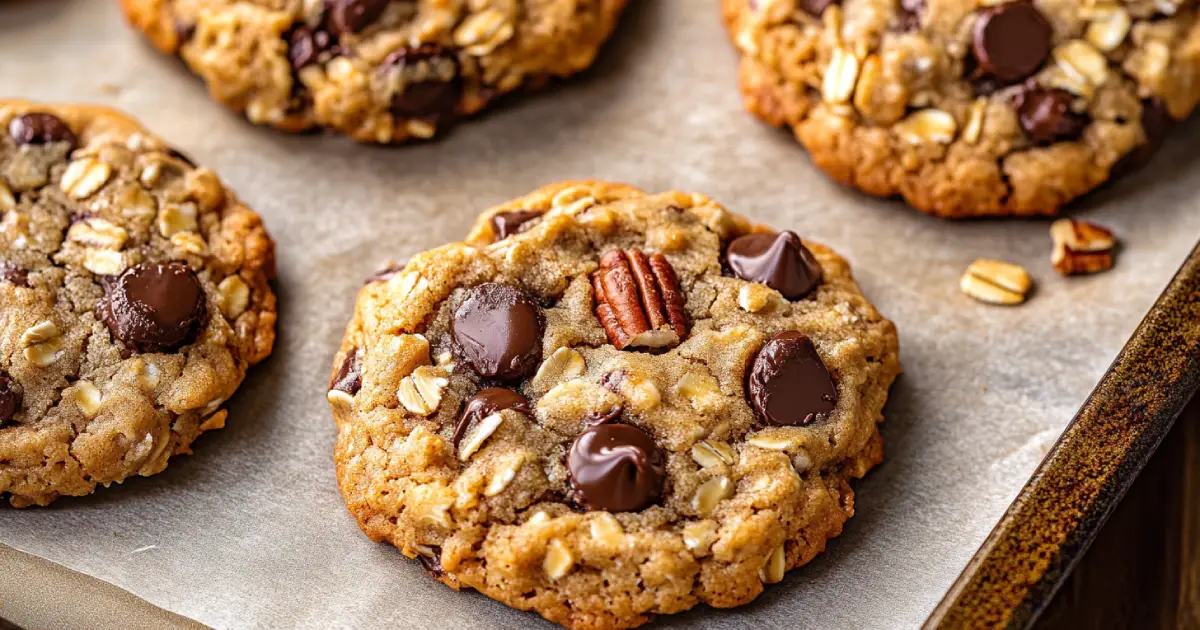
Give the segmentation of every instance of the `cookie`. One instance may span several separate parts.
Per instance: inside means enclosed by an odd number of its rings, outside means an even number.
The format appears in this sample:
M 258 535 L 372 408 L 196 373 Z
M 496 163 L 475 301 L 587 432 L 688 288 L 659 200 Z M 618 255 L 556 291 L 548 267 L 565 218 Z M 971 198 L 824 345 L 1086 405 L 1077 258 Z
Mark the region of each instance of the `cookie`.
M 612 30 L 627 0 L 510 0 L 487 2 L 452 0 L 311 0 L 284 2 L 261 0 L 119 0 L 129 22 L 162 51 L 179 56 L 189 68 L 206 82 L 211 96 L 255 122 L 293 132 L 316 128 L 340 131 L 362 142 L 396 143 L 433 137 L 458 119 L 480 111 L 499 96 L 516 90 L 539 88 L 555 77 L 566 77 L 589 67 Z
M 772 125 L 790 127 L 815 164 L 839 182 L 880 197 L 901 196 L 918 210 L 949 218 L 1054 214 L 1068 202 L 1146 163 L 1162 143 L 1172 124 L 1189 116 L 1200 98 L 1200 41 L 1196 3 L 1190 0 L 1008 0 L 722 0 L 723 16 L 740 56 L 739 82 L 747 109 Z
M 701 195 L 674 192 L 650 195 L 624 185 L 573 181 L 548 187 L 484 213 L 466 241 L 416 255 L 406 266 L 373 276 L 363 288 L 337 358 L 328 395 L 338 427 L 336 471 L 346 504 L 370 539 L 390 542 L 451 588 L 473 588 L 495 599 L 573 628 L 631 627 L 702 603 L 727 608 L 749 602 L 788 570 L 810 561 L 853 513 L 851 482 L 882 459 L 878 425 L 890 385 L 899 372 L 896 329 L 861 294 L 845 261 L 823 245 L 754 226 Z
M 222 185 L 212 171 L 197 166 L 121 112 L 87 105 L 50 105 L 0 100 L 0 422 L 0 497 L 8 495 L 12 506 L 46 505 L 59 497 L 89 495 L 97 486 L 164 471 L 171 456 L 190 452 L 190 445 L 202 432 L 223 427 L 228 413 L 222 407 L 241 382 L 248 367 L 269 355 L 274 339 L 275 297 L 267 283 L 274 274 L 274 246 L 259 218 Z

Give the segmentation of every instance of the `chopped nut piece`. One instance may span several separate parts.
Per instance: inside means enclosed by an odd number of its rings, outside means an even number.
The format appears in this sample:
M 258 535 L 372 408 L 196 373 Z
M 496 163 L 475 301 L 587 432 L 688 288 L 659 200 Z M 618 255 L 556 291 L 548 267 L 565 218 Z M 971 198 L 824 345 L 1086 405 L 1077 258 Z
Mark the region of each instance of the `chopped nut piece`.
M 1032 281 L 1028 273 L 1020 266 L 999 260 L 979 259 L 972 263 L 962 277 L 960 287 L 965 294 L 977 300 L 987 303 L 1001 305 L 1015 305 L 1023 303 L 1032 285 Z
M 102 395 L 99 389 L 89 381 L 85 380 L 81 380 L 76 382 L 71 394 L 72 399 L 73 399 L 87 418 L 94 418 L 98 412 L 102 401 Z
M 235 275 L 227 277 L 217 287 L 220 295 L 222 312 L 228 319 L 233 320 L 240 316 L 249 305 L 250 287 L 239 277 Z
M 1106 5 L 1103 11 L 1097 11 L 1086 31 L 1086 39 L 1097 48 L 1106 52 L 1110 52 L 1118 48 L 1125 40 L 1132 25 L 1132 19 L 1129 13 L 1121 7 L 1111 3 L 1105 3 Z
M 73 224 L 68 230 L 67 235 L 68 240 L 87 246 L 116 250 L 120 250 L 128 239 L 126 230 L 104 219 L 98 218 L 90 218 Z
M 717 409 L 723 401 L 718 382 L 714 377 L 707 373 L 693 370 L 684 374 L 676 384 L 674 389 L 676 394 L 689 402 L 690 406 L 695 410 L 701 413 Z
M 620 523 L 612 514 L 605 512 L 599 512 L 596 517 L 591 520 L 590 527 L 590 533 L 592 538 L 599 541 L 603 544 L 610 546 L 617 546 L 622 540 L 624 532 Z
M 560 538 L 553 538 L 548 544 L 546 553 L 543 563 L 543 568 L 550 580 L 557 580 L 568 574 L 575 564 L 575 559 L 567 545 Z
M 158 228 L 162 236 L 169 238 L 179 232 L 194 232 L 198 230 L 198 212 L 195 204 L 188 203 L 180 205 L 170 205 L 163 207 L 158 216 L 157 221 Z
M 206 418 L 199 428 L 201 432 L 225 428 L 224 427 L 228 414 L 228 410 L 221 410 Z
M 8 185 L 0 178 L 0 210 L 4 211 L 11 210 L 16 208 L 16 199 Z
M 1070 40 L 1056 47 L 1053 52 L 1053 56 L 1058 65 L 1065 71 L 1079 80 L 1087 82 L 1094 86 L 1102 86 L 1108 79 L 1108 61 L 1106 57 L 1092 46 L 1083 40 Z
M 683 528 L 682 535 L 686 547 L 698 556 L 703 556 L 708 554 L 712 544 L 716 541 L 717 525 L 713 520 L 704 520 L 690 523 Z
M 33 345 L 40 344 L 58 337 L 60 332 L 56 325 L 51 321 L 45 320 L 25 330 L 21 338 L 22 345 L 26 347 Z
M 1067 275 L 1102 272 L 1111 268 L 1113 264 L 1113 250 L 1115 246 L 1115 240 L 1111 231 L 1099 225 L 1068 218 L 1064 218 L 1054 222 L 1050 230 L 1053 243 L 1052 264 L 1059 273 Z
M 28 361 L 39 367 L 46 367 L 52 364 L 61 355 L 63 343 L 63 338 L 59 336 L 44 342 L 24 348 L 23 354 Z
M 87 249 L 84 254 L 83 266 L 94 274 L 104 276 L 115 276 L 120 274 L 125 270 L 124 257 L 120 252 L 104 249 Z
M 760 283 L 749 283 L 741 287 L 738 296 L 738 305 L 743 310 L 752 313 L 756 313 L 770 306 L 783 303 L 782 296 L 776 291 Z

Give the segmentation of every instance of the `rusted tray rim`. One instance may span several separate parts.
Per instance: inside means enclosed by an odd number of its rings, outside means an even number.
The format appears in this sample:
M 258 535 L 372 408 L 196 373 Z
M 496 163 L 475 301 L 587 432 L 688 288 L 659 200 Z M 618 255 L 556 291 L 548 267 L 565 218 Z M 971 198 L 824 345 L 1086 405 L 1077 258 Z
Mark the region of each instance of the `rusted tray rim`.
M 925 628 L 1030 627 L 1078 561 L 1200 385 L 1200 244 L 1194 249 L 1046 457 L 925 623 Z

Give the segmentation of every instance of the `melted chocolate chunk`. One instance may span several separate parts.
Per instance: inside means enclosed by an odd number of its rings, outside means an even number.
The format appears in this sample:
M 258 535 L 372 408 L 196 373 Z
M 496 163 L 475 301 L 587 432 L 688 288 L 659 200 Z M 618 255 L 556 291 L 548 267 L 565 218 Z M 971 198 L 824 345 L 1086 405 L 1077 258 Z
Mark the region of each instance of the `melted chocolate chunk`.
M 353 348 L 345 357 L 330 385 L 330 390 L 339 390 L 354 395 L 361 389 L 362 356 L 360 348 Z
M 1053 32 L 1052 27 L 1033 4 L 1025 0 L 1019 0 L 998 5 L 981 11 L 978 15 L 973 34 L 972 50 L 978 76 L 987 76 L 1008 84 L 1017 83 L 1037 72 L 1049 57 Z
M 1051 144 L 1059 141 L 1076 139 L 1082 134 L 1088 123 L 1088 118 L 1071 110 L 1071 105 L 1074 98 L 1069 92 L 1056 88 L 1048 89 L 1034 86 L 1029 88 L 1018 97 L 1017 110 L 1019 124 L 1029 139 L 1038 144 Z
M 622 424 L 599 424 L 586 429 L 573 443 L 569 452 L 567 463 L 576 503 L 587 508 L 615 512 L 635 511 L 642 509 L 659 500 L 666 476 L 664 454 L 649 434 L 636 427 Z
M 1111 175 L 1115 178 L 1125 176 L 1138 170 L 1147 165 L 1162 146 L 1175 123 L 1174 119 L 1170 116 L 1164 103 L 1156 98 L 1149 100 L 1143 101 L 1141 121 L 1144 134 L 1144 141 L 1120 159 L 1113 167 Z
M 417 555 L 417 560 L 426 574 L 435 579 L 439 579 L 445 575 L 444 570 L 440 562 L 440 557 L 441 547 L 432 547 L 433 550 L 436 555 L 432 557 L 419 553 Z
M 539 211 L 523 210 L 515 210 L 495 214 L 491 217 L 490 221 L 497 240 L 503 240 L 514 234 L 522 232 L 529 223 L 543 214 Z
M 537 369 L 542 357 L 542 337 L 545 326 L 544 315 L 540 306 L 523 291 L 510 286 L 486 282 L 471 289 L 456 310 L 451 322 L 452 351 L 456 357 L 483 378 L 502 381 L 515 381 L 530 375 Z
M 456 113 L 462 88 L 458 58 L 452 50 L 433 44 L 426 44 L 415 48 L 403 48 L 389 55 L 382 65 L 386 72 L 398 73 L 399 90 L 393 95 L 390 105 L 390 110 L 395 116 L 433 119 L 435 121 L 451 117 Z
M 184 263 L 174 262 L 165 264 L 144 262 L 129 269 L 106 284 L 104 297 L 97 307 L 97 317 L 106 324 L 116 340 L 127 348 L 140 352 L 167 352 L 175 350 L 193 341 L 203 321 L 206 310 L 205 293 L 194 271 Z
M 21 287 L 29 287 L 28 280 L 28 272 L 12 261 L 6 260 L 0 260 L 0 281 Z
M 531 413 L 532 409 L 525 397 L 514 391 L 503 388 L 487 388 L 479 392 L 467 402 L 457 422 L 452 440 L 453 444 L 457 448 L 470 426 L 491 415 L 506 410 L 514 410 L 527 415 Z
M 748 281 L 761 283 L 780 292 L 788 300 L 799 300 L 811 293 L 822 282 L 822 269 L 812 253 L 802 244 L 801 239 L 793 232 L 787 231 L 777 234 L 759 233 L 742 236 L 731 242 L 726 252 L 728 265 L 736 276 Z
M 294 71 L 298 71 L 306 66 L 318 63 L 324 63 L 334 56 L 340 54 L 340 50 L 333 35 L 324 29 L 314 29 L 304 25 L 299 25 L 292 29 L 285 37 L 288 44 L 288 59 Z
M 56 116 L 46 113 L 30 113 L 13 118 L 9 126 L 9 134 L 18 145 L 40 145 L 64 142 L 69 144 L 73 149 L 77 144 L 77 138 L 66 123 Z
M 926 4 L 926 0 L 900 0 L 900 4 L 897 15 L 897 27 L 900 31 L 905 32 L 916 30 L 920 27 L 921 16 L 924 11 Z
M 777 426 L 803 426 L 823 418 L 835 409 L 838 399 L 836 386 L 811 340 L 801 332 L 786 331 L 773 336 L 758 353 L 753 361 L 747 380 L 748 395 L 756 416 L 763 424 Z
M 15 381 L 7 372 L 0 372 L 0 429 L 12 422 L 16 413 L 20 408 L 22 396 L 18 389 Z
M 376 21 L 382 14 L 388 4 L 389 0 L 326 0 L 326 19 L 334 34 L 358 33 Z
M 405 267 L 405 263 L 400 263 L 392 262 L 370 275 L 365 282 L 368 284 L 374 282 L 385 282 L 393 277 L 401 271 Z

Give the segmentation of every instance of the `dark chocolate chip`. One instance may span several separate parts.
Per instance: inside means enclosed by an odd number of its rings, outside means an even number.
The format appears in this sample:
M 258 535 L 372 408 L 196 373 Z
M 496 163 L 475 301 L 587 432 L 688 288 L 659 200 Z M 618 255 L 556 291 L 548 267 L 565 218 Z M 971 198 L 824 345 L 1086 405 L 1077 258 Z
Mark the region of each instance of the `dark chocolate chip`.
M 785 331 L 774 336 L 766 343 L 753 360 L 747 382 L 748 395 L 756 416 L 762 424 L 778 426 L 808 425 L 833 411 L 838 399 L 836 387 L 813 343 L 806 335 L 796 331 Z
M 1087 117 L 1072 111 L 1071 107 L 1074 97 L 1067 91 L 1056 88 L 1044 88 L 1035 86 L 1025 90 L 1017 99 L 1017 111 L 1019 124 L 1029 139 L 1038 144 L 1049 144 L 1060 141 L 1079 138 L 1088 123 Z
M 916 30 L 920 27 L 920 21 L 926 5 L 926 0 L 900 0 L 897 16 L 897 27 L 900 31 L 904 32 Z
M 1120 159 L 1113 167 L 1112 174 L 1113 178 L 1125 176 L 1146 166 L 1162 146 L 1175 123 L 1163 102 L 1156 98 L 1149 100 L 1143 101 L 1141 123 L 1144 135 L 1144 141 Z
M 404 263 L 391 262 L 386 265 L 369 276 L 366 281 L 367 284 L 374 282 L 384 282 L 390 279 L 399 273 L 405 267 Z
M 0 428 L 1 428 L 12 422 L 13 418 L 20 407 L 22 397 L 17 388 L 15 380 L 6 372 L 0 372 Z
M 445 575 L 444 570 L 440 562 L 440 557 L 441 547 L 431 547 L 435 555 L 431 557 L 422 553 L 418 553 L 417 560 L 426 574 L 435 579 L 439 579 Z
M 651 436 L 637 427 L 621 424 L 600 424 L 588 428 L 574 441 L 569 452 L 567 464 L 576 503 L 587 508 L 615 512 L 640 510 L 655 502 L 661 496 L 665 477 L 665 456 Z
M 167 154 L 172 157 L 183 162 L 191 168 L 197 168 L 197 165 L 191 157 L 179 150 L 174 148 L 167 148 Z
M 426 44 L 415 48 L 403 48 L 390 54 L 382 64 L 383 71 L 398 73 L 398 82 L 401 87 L 392 97 L 389 110 L 396 116 L 440 119 L 450 117 L 456 113 L 462 88 L 458 58 L 452 50 L 433 44 Z
M 483 378 L 504 381 L 515 381 L 532 374 L 537 368 L 542 356 L 542 337 L 544 330 L 544 315 L 540 306 L 524 292 L 511 286 L 494 283 L 485 283 L 472 288 L 456 310 L 451 322 L 452 349 L 455 356 Z
M 205 293 L 195 272 L 186 264 L 177 262 L 163 264 L 144 262 L 133 267 L 106 283 L 104 296 L 97 308 L 97 315 L 109 328 L 115 339 L 127 348 L 140 352 L 167 352 L 175 350 L 191 342 L 202 324 L 206 310 Z
M 177 39 L 177 46 L 181 47 L 192 39 L 196 30 L 196 25 L 193 23 L 189 23 L 181 21 L 176 21 L 174 27 L 175 32 Z
M 730 268 L 737 277 L 748 281 L 761 283 L 780 292 L 787 300 L 798 300 L 810 294 L 822 281 L 822 269 L 813 255 L 794 232 L 786 231 L 778 234 L 760 233 L 744 235 L 731 242 L 727 250 L 727 261 Z
M 531 408 L 526 398 L 517 392 L 503 388 L 488 388 L 480 391 L 467 402 L 456 424 L 452 441 L 456 448 L 465 435 L 469 427 L 486 417 L 504 410 L 514 410 L 524 414 L 531 414 Z
M 30 113 L 15 117 L 9 124 L 9 134 L 18 145 L 38 145 L 65 142 L 73 148 L 77 145 L 77 138 L 66 123 L 56 116 L 46 113 Z
M 354 395 L 361 389 L 362 356 L 360 348 L 353 348 L 344 358 L 330 385 L 330 390 L 339 390 Z
M 522 210 L 501 212 L 492 216 L 490 221 L 497 240 L 503 240 L 514 234 L 524 231 L 525 227 L 533 220 L 544 214 L 540 211 Z
M 381 15 L 388 4 L 390 0 L 326 0 L 326 18 L 331 29 L 335 34 L 358 33 L 377 20 Z
M 623 410 L 622 404 L 618 404 L 613 407 L 605 411 L 601 412 L 596 411 L 590 412 L 584 417 L 584 425 L 591 426 L 609 423 L 614 421 L 619 418 Z
M 834 4 L 838 0 L 799 0 L 799 8 L 811 15 L 816 17 L 820 17 L 828 7 Z
M 1033 4 L 1025 0 L 1001 4 L 981 11 L 975 24 L 971 51 L 977 64 L 976 72 L 1009 84 L 1018 82 L 1034 74 L 1044 63 L 1049 56 L 1053 31 L 1052 27 Z
M 29 287 L 28 280 L 28 272 L 17 264 L 7 260 L 0 260 L 0 281 L 1 281 L 21 287 Z
M 332 57 L 338 54 L 340 50 L 334 38 L 328 31 L 311 28 L 305 25 L 298 25 L 284 36 L 288 44 L 288 59 L 294 71 L 298 71 L 306 66 L 327 61 Z

